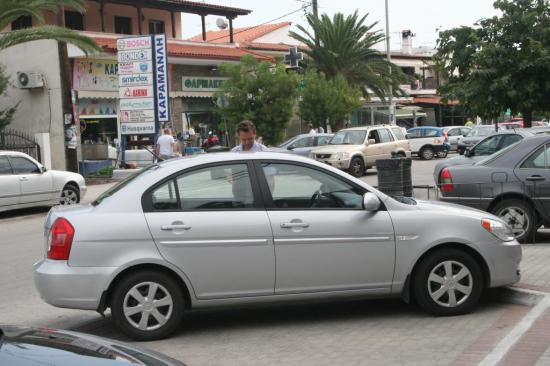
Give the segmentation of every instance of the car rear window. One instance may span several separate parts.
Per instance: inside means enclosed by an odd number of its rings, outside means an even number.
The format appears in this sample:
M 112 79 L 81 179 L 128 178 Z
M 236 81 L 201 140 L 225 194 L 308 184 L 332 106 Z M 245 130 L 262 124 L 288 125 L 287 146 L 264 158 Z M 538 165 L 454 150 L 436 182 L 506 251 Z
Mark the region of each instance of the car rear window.
M 476 165 L 487 165 L 499 157 L 505 154 L 509 151 L 513 150 L 519 145 L 521 141 L 519 141 L 506 147 L 502 149 L 482 160 L 477 163 Z

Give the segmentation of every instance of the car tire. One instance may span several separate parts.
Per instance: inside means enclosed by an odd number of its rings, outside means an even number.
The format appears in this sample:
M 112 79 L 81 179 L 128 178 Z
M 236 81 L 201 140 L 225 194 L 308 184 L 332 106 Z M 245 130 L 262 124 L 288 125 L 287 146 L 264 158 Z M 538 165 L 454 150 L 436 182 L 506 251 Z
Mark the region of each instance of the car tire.
M 363 176 L 365 173 L 365 165 L 363 159 L 357 156 L 353 157 L 350 163 L 349 172 L 352 176 L 359 178 Z
M 444 149 L 446 150 L 440 151 L 438 152 L 437 155 L 438 158 L 442 159 L 446 158 L 448 154 L 448 150 Z
M 429 147 L 426 147 L 422 148 L 419 154 L 422 159 L 425 160 L 431 160 L 434 158 L 435 154 L 433 148 Z
M 418 305 L 425 311 L 432 314 L 443 316 L 462 315 L 470 312 L 476 307 L 483 290 L 483 275 L 477 262 L 468 254 L 461 250 L 448 248 L 436 251 L 421 260 L 413 274 L 412 287 L 414 297 Z
M 512 229 L 517 240 L 524 243 L 534 238 L 535 232 L 538 226 L 535 224 L 536 216 L 533 208 L 529 203 L 519 199 L 507 199 L 497 204 L 491 211 L 494 214 L 507 223 Z
M 460 148 L 457 148 L 457 151 L 459 155 L 464 155 L 464 150 Z
M 112 294 L 111 309 L 112 316 L 115 326 L 126 335 L 135 340 L 146 341 L 162 339 L 173 333 L 179 326 L 183 317 L 185 301 L 182 290 L 177 282 L 172 277 L 160 272 L 147 270 L 132 273 L 121 280 L 115 287 Z
M 80 201 L 80 194 L 79 189 L 72 184 L 68 184 L 63 187 L 63 188 L 61 192 L 60 200 L 60 204 L 63 205 L 71 205 L 78 204 Z

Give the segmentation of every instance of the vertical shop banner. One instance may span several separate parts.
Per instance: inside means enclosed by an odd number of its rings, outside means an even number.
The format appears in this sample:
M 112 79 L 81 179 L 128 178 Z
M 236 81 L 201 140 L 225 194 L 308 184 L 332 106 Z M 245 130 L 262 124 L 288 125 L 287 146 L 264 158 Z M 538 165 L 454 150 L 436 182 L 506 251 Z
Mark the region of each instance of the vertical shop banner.
M 154 44 L 154 54 L 155 76 L 155 95 L 157 107 L 157 118 L 159 122 L 168 122 L 170 118 L 169 105 L 168 75 L 167 52 L 167 43 L 165 34 L 158 34 L 153 36 Z

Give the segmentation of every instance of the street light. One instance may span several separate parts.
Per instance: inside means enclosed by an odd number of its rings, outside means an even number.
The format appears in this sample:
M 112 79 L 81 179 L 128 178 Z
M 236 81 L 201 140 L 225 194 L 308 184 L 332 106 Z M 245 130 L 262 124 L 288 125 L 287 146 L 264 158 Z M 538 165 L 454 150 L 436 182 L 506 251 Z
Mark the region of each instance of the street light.
M 392 72 L 391 65 L 390 44 L 389 25 L 389 17 L 388 4 L 388 0 L 385 0 L 385 6 L 386 28 L 386 46 L 387 58 L 389 65 L 389 75 L 390 79 L 389 90 L 389 125 L 395 125 L 394 115 L 393 96 L 393 90 L 391 82 L 391 76 Z

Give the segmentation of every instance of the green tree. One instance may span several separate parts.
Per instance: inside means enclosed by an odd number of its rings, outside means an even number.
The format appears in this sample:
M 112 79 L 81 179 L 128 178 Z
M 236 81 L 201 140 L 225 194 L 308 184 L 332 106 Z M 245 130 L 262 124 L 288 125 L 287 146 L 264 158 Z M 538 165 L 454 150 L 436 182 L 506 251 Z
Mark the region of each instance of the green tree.
M 73 44 L 81 49 L 86 53 L 90 52 L 101 51 L 98 45 L 90 38 L 80 34 L 72 30 L 52 25 L 40 25 L 40 26 L 12 31 L 4 34 L 0 38 L 0 51 L 19 44 L 36 40 L 50 39 L 62 42 Z M 2 0 L 0 3 L 0 29 L 4 29 L 10 26 L 11 23 L 22 16 L 31 16 L 41 24 L 45 23 L 44 12 L 49 11 L 57 13 L 61 7 L 67 7 L 80 12 L 85 12 L 86 0 Z
M 337 130 L 341 128 L 343 122 L 349 114 L 361 106 L 363 102 L 361 99 L 362 95 L 361 90 L 357 87 L 351 86 L 342 75 L 337 75 L 332 79 L 327 79 L 324 74 L 309 69 L 304 78 L 304 85 L 300 94 L 299 111 L 301 117 L 308 122 L 313 122 L 315 126 L 325 126 L 326 120 L 330 123 L 332 130 Z
M 372 93 L 384 100 L 388 94 L 389 85 L 392 85 L 395 95 L 403 94 L 399 86 L 408 80 L 399 67 L 387 61 L 386 56 L 373 47 L 386 39 L 380 31 L 373 30 L 377 26 L 376 22 L 369 25 L 365 24 L 367 16 L 359 17 L 357 10 L 353 15 L 345 16 L 341 13 L 336 13 L 332 19 L 325 14 L 318 18 L 311 14 L 306 16 L 311 32 L 301 25 L 297 26 L 301 33 L 290 32 L 290 36 L 304 44 L 303 52 L 310 58 L 306 62 L 306 66 L 310 65 L 322 72 L 331 80 L 341 74 L 352 85 L 361 87 L 364 95 L 368 96 Z
M 4 129 L 8 125 L 10 124 L 17 109 L 18 103 L 14 106 L 9 108 L 4 109 L 0 109 L 0 131 Z M 8 76 L 4 73 L 4 68 L 0 66 L 0 96 L 4 95 L 9 85 L 9 80 Z
M 470 112 L 493 119 L 509 107 L 514 114 L 523 113 L 525 127 L 530 127 L 534 111 L 550 111 L 548 101 L 550 97 L 550 8 L 547 0 L 496 0 L 494 6 L 502 15 L 481 20 L 472 27 L 461 27 L 448 30 L 440 33 L 437 46 L 436 62 L 448 82 L 440 88 L 440 93 L 448 99 L 459 99 Z
M 229 123 L 232 131 L 239 122 L 245 119 L 252 120 L 257 127 L 258 133 L 267 144 L 277 144 L 285 139 L 285 130 L 288 126 L 292 115 L 298 90 L 298 77 L 293 73 L 287 73 L 284 65 L 258 61 L 251 56 L 244 56 L 239 64 L 223 64 L 220 69 L 222 75 L 228 77 L 221 87 L 216 97 L 223 97 L 225 101 L 225 107 L 218 107 L 218 111 Z

